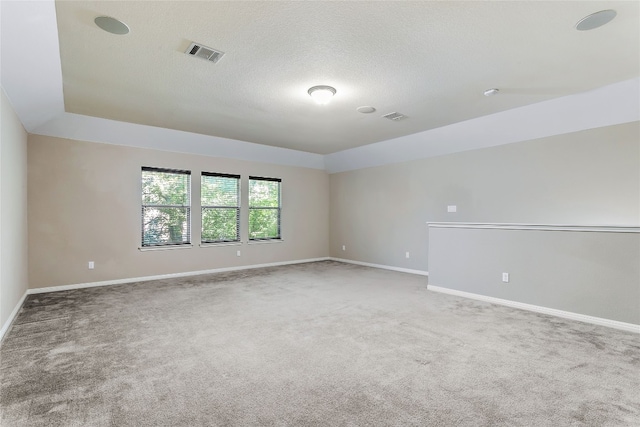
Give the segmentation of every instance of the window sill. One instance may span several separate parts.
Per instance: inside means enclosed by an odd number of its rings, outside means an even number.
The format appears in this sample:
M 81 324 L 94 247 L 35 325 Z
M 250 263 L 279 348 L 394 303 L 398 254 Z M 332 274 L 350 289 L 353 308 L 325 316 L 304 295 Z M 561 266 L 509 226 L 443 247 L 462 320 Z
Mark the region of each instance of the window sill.
M 265 239 L 263 240 L 250 240 L 246 243 L 249 245 L 260 244 L 277 243 L 281 243 L 285 241 L 282 239 Z
M 141 252 L 152 251 L 170 250 L 181 249 L 188 249 L 193 248 L 193 244 L 184 244 L 180 245 L 176 245 L 156 246 L 140 247 L 138 248 Z
M 242 244 L 241 240 L 237 242 L 218 242 L 200 243 L 199 247 L 203 248 L 210 247 L 233 246 L 238 246 L 242 245 Z

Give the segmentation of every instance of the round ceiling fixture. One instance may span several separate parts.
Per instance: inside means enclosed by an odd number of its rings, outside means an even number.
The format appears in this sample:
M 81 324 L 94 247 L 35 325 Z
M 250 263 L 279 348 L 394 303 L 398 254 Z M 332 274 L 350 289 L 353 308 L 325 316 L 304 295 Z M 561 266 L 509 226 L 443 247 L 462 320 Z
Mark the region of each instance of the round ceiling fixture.
M 581 19 L 575 26 L 576 29 L 580 31 L 585 31 L 594 29 L 602 26 L 606 24 L 615 18 L 618 13 L 614 10 L 608 9 L 610 10 L 603 10 L 589 15 Z
M 361 106 L 356 109 L 359 113 L 368 114 L 375 112 L 376 110 L 374 107 L 370 106 Z
M 95 24 L 103 30 L 113 34 L 119 35 L 123 35 L 128 34 L 130 30 L 128 26 L 123 22 L 111 17 L 103 16 L 99 16 L 94 19 Z
M 492 89 L 488 89 L 483 92 L 484 96 L 491 96 L 495 95 L 499 93 L 499 89 L 495 88 L 490 88 Z
M 322 85 L 312 87 L 308 90 L 308 94 L 313 98 L 315 102 L 321 105 L 327 104 L 332 98 L 336 93 L 336 89 L 330 86 Z

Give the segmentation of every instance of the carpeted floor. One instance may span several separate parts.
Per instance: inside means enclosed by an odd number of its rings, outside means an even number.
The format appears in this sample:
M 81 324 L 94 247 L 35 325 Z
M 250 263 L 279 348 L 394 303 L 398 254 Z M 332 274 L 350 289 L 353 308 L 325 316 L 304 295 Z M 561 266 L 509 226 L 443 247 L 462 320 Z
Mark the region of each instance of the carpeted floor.
M 297 265 L 53 293 L 30 296 L 0 348 L 1 426 L 547 426 L 640 426 L 640 339 L 639 335 L 426 291 L 425 277 L 328 261 Z

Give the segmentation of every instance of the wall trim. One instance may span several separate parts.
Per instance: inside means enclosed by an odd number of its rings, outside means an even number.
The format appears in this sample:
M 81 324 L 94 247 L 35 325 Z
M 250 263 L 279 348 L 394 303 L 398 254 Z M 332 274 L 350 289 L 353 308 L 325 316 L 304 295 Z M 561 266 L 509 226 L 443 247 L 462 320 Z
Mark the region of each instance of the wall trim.
M 16 305 L 6 321 L 0 330 L 0 345 L 1 345 L 4 337 L 9 331 L 14 321 L 22 307 L 25 300 L 28 294 L 28 289 L 23 295 Z
M 67 285 L 28 289 L 27 294 L 36 294 L 86 288 L 103 286 L 107 286 L 131 283 L 191 276 L 206 274 L 226 272 L 261 268 L 306 263 L 330 260 L 328 257 L 315 258 L 261 264 L 227 267 L 214 269 L 174 273 L 159 275 L 120 279 Z
M 321 257 L 308 259 L 289 261 L 223 268 L 150 276 L 95 282 L 30 289 L 25 292 L 0 330 L 0 345 L 12 326 L 28 295 L 69 290 L 122 284 L 198 275 L 288 265 L 329 260 L 419 275 L 428 276 L 428 271 L 409 269 L 385 265 L 364 262 L 333 257 Z M 529 304 L 482 295 L 427 284 L 427 290 L 487 302 L 530 311 L 612 328 L 640 334 L 640 325 L 623 322 Z
M 331 259 L 328 257 L 315 258 L 280 262 L 241 266 L 195 271 L 141 277 L 120 279 L 106 281 L 94 282 L 38 288 L 28 289 L 21 298 L 10 315 L 0 331 L 0 346 L 5 335 L 11 328 L 12 324 L 23 305 L 27 295 L 46 293 L 94 287 L 106 286 L 172 278 L 193 276 L 198 275 L 260 268 L 298 264 L 312 262 L 325 261 Z
M 427 289 L 432 291 L 492 303 L 525 310 L 578 321 L 640 334 L 640 325 L 612 320 L 603 318 L 576 313 L 524 303 L 503 299 L 452 289 L 432 285 L 428 285 Z
M 577 225 L 567 224 L 563 225 L 551 224 L 533 224 L 511 223 L 482 223 L 460 222 L 427 222 L 428 227 L 435 228 L 454 228 L 477 229 L 495 229 L 518 230 L 562 231 L 597 232 L 630 233 L 640 233 L 640 226 L 628 225 Z
M 428 276 L 428 271 L 418 270 L 391 266 L 364 262 L 352 260 L 333 257 L 330 257 L 329 260 L 347 263 L 365 266 L 370 267 L 383 269 L 395 271 L 412 274 L 420 275 L 424 276 Z
M 319 154 L 231 139 L 171 129 L 118 121 L 63 112 L 50 120 L 30 130 L 32 134 L 90 142 L 164 151 L 175 152 L 264 163 L 324 170 L 324 156 Z

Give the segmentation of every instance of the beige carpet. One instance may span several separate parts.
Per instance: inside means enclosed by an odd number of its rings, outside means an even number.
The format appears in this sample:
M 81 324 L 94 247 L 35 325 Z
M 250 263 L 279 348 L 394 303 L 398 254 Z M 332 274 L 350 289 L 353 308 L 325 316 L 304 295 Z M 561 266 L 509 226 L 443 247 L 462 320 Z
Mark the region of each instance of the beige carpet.
M 71 291 L 30 296 L 0 348 L 1 426 L 533 426 L 640 426 L 640 344 L 639 335 L 426 291 L 425 277 L 333 262 L 323 262 Z

